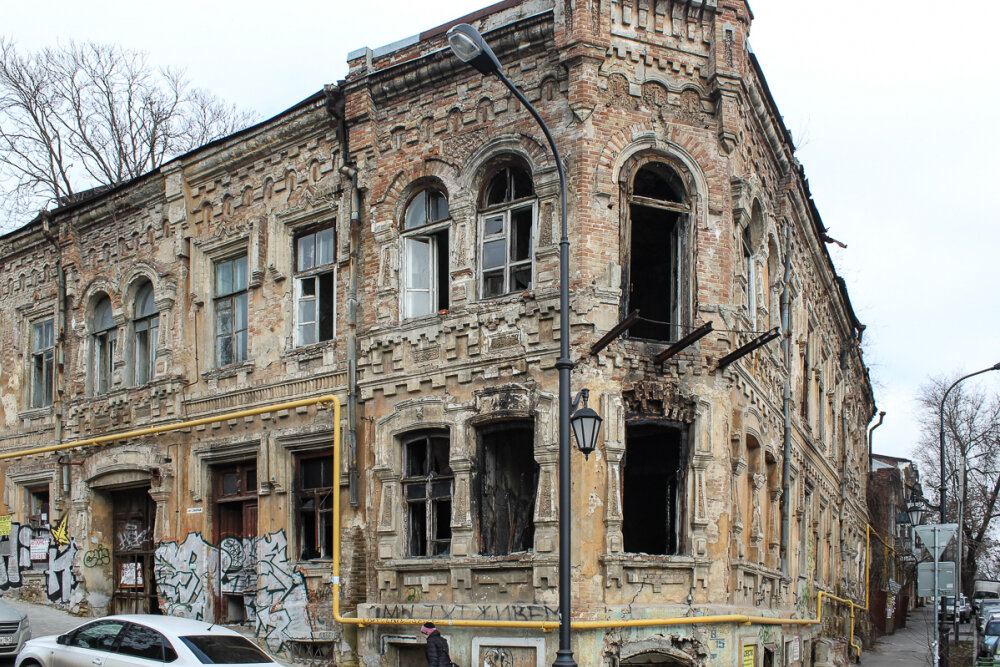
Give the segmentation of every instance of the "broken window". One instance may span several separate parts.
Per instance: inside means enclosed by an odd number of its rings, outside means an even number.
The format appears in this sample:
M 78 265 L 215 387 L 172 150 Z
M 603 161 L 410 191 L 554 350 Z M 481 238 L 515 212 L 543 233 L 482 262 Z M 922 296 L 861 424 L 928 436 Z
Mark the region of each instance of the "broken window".
M 488 179 L 481 196 L 480 236 L 481 290 L 483 299 L 533 289 L 533 267 L 532 263 L 535 205 L 533 183 L 527 169 L 520 165 L 509 165 L 498 170 Z
M 133 328 L 134 333 L 133 364 L 133 377 L 135 385 L 143 385 L 153 379 L 156 359 L 156 349 L 158 341 L 158 332 L 159 322 L 158 311 L 153 300 L 153 289 L 151 283 L 147 282 L 138 290 L 135 301 Z
M 53 400 L 54 368 L 54 320 L 51 318 L 31 324 L 31 373 L 30 402 L 32 408 L 40 408 L 50 406 Z
M 296 240 L 296 277 L 295 281 L 296 315 L 296 344 L 302 346 L 333 339 L 335 332 L 335 298 L 334 229 L 330 227 L 301 235 Z
M 404 475 L 401 481 L 407 509 L 407 552 L 409 556 L 435 556 L 450 554 L 453 475 L 449 460 L 449 438 L 444 432 L 426 432 L 408 438 L 403 442 L 404 466 Z
M 746 304 L 748 315 L 752 324 L 755 322 L 756 314 L 756 276 L 755 276 L 750 227 L 743 228 L 742 239 L 742 248 L 743 274 L 745 279 L 744 288 L 744 303 Z
M 40 532 L 47 528 L 49 521 L 49 488 L 47 484 L 43 486 L 25 488 L 27 504 L 27 514 L 28 522 L 34 531 Z
M 449 309 L 449 237 L 450 217 L 447 199 L 444 194 L 434 189 L 423 189 L 416 194 L 406 207 L 403 226 L 403 318 L 418 317 Z
M 92 385 L 94 394 L 106 394 L 109 390 L 112 381 L 112 377 L 117 334 L 110 299 L 106 296 L 102 296 L 95 305 L 92 320 Z
M 245 361 L 247 357 L 247 330 L 248 326 L 247 305 L 247 259 L 245 255 L 220 261 L 215 264 L 214 304 L 215 318 L 215 350 L 217 367 Z
M 301 560 L 328 559 L 332 558 L 333 538 L 333 462 L 332 451 L 328 451 L 299 456 L 297 460 L 298 473 L 297 478 L 296 501 L 299 520 L 298 525 Z
M 534 456 L 534 435 L 532 423 L 506 423 L 485 428 L 480 432 L 479 443 L 477 480 L 479 504 L 478 510 L 480 554 L 491 556 L 531 550 L 533 546 L 535 497 L 539 474 L 539 467 Z
M 625 552 L 670 555 L 681 553 L 681 499 L 686 453 L 686 430 L 676 425 L 654 424 L 626 425 L 625 453 L 622 464 L 623 539 Z
M 650 163 L 639 169 L 631 185 L 628 198 L 628 249 L 629 255 L 624 276 L 625 294 L 625 313 L 637 310 L 643 319 L 629 329 L 633 337 L 662 341 L 676 340 L 679 336 L 682 313 L 683 277 L 682 241 L 686 216 L 690 209 L 682 181 L 674 170 L 662 163 Z

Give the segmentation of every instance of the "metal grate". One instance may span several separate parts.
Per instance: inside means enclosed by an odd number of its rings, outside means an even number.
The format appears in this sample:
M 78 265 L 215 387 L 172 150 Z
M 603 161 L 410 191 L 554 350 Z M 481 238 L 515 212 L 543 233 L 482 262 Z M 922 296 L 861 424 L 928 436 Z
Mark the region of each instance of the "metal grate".
M 293 659 L 298 661 L 310 663 L 313 661 L 320 661 L 324 664 L 328 665 L 334 656 L 333 641 L 289 641 L 290 652 Z

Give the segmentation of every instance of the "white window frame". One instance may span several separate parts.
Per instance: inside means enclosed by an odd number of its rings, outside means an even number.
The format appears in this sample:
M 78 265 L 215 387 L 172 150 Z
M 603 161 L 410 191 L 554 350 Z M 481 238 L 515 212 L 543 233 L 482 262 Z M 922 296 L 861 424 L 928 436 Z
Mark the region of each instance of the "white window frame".
M 495 299 L 523 291 L 534 290 L 536 283 L 535 251 L 537 247 L 537 197 L 533 196 L 492 207 L 479 215 L 478 244 L 479 265 L 478 270 L 480 299 Z M 530 208 L 530 228 L 528 257 L 522 260 L 511 260 L 510 244 L 512 239 L 511 228 L 512 213 Z M 486 243 L 504 240 L 504 262 L 496 266 L 485 267 L 486 255 Z M 530 281 L 528 287 L 512 289 L 510 282 L 511 268 L 527 266 L 530 272 Z M 486 274 L 495 272 L 499 270 L 503 271 L 503 286 L 499 294 L 486 294 Z M 501 231 L 487 238 L 486 231 L 487 222 L 498 218 L 501 222 Z
M 329 342 L 335 340 L 337 335 L 337 311 L 338 275 L 336 257 L 336 230 L 331 226 L 320 227 L 295 235 L 293 243 L 293 265 L 295 270 L 293 316 L 294 326 L 293 344 L 298 347 Z M 328 230 L 332 233 L 329 261 L 318 265 L 314 249 L 314 264 L 299 271 L 299 240 Z M 332 294 L 328 296 L 332 301 L 331 305 L 332 329 L 331 338 L 320 340 L 319 317 L 319 303 L 324 297 L 319 288 L 321 275 L 331 274 Z M 303 303 L 313 303 L 312 320 L 307 320 L 302 317 L 301 307 Z M 305 296 L 303 286 L 308 279 L 314 281 L 316 288 L 314 294 Z M 308 326 L 312 333 L 312 340 L 307 340 L 303 333 Z
M 400 306 L 403 319 L 412 319 L 434 314 L 438 311 L 442 296 L 441 291 L 448 289 L 448 276 L 440 276 L 441 252 L 449 253 L 451 216 L 449 210 L 443 219 L 428 222 L 427 210 L 421 218 L 424 222 L 410 229 L 406 229 L 406 221 L 412 206 L 426 205 L 426 199 L 418 199 L 432 192 L 443 198 L 446 210 L 448 206 L 447 195 L 433 186 L 418 191 L 406 206 L 400 227 L 401 245 L 401 271 L 400 275 L 401 293 Z M 421 251 L 422 261 L 426 266 L 426 283 L 417 283 L 413 271 L 417 255 L 412 251 Z M 418 308 L 412 296 L 425 294 L 424 308 Z M 444 235 L 446 247 L 442 249 L 440 240 Z M 447 262 L 451 257 L 444 257 Z

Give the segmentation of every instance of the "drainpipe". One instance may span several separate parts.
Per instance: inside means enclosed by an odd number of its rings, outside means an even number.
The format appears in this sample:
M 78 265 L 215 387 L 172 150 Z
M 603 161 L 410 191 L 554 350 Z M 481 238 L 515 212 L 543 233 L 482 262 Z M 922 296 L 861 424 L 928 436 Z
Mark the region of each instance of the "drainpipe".
M 873 431 L 877 428 L 882 425 L 883 420 L 886 413 L 885 411 L 879 411 L 879 421 L 868 430 L 868 452 L 869 466 L 868 473 L 872 472 L 873 468 L 873 451 L 872 447 Z
M 791 375 L 791 330 L 790 291 L 789 287 L 791 276 L 790 249 L 790 224 L 786 224 L 785 233 L 784 266 L 783 287 L 780 299 L 782 325 L 784 332 L 783 348 L 786 370 L 783 394 L 783 450 L 780 547 L 782 576 L 787 579 L 789 575 L 789 562 L 788 550 L 790 535 L 790 482 L 791 468 L 790 464 L 791 452 Z
M 347 306 L 348 310 L 347 359 L 347 414 L 346 447 L 350 506 L 356 509 L 359 505 L 357 450 L 357 430 L 358 426 L 357 405 L 358 382 L 357 371 L 357 353 L 358 343 L 357 334 L 360 243 L 360 198 L 358 186 L 357 169 L 350 162 L 348 129 L 346 124 L 345 95 L 339 86 L 329 85 L 326 89 L 326 109 L 337 122 L 342 158 L 341 174 L 350 178 L 350 195 L 348 204 L 350 261 L 349 293 Z M 335 424 L 335 429 L 340 429 L 339 424 Z
M 61 248 L 57 238 L 50 228 L 51 217 L 48 211 L 43 211 L 41 215 L 42 227 L 42 233 L 55 249 L 56 253 L 57 297 L 56 301 L 55 324 L 56 331 L 53 388 L 54 439 L 56 444 L 61 444 L 63 440 L 62 400 L 62 381 L 65 358 L 65 340 L 66 283 L 65 275 L 61 262 Z M 68 503 L 68 478 L 64 482 L 64 501 Z M 67 466 L 64 470 L 64 476 L 68 470 Z

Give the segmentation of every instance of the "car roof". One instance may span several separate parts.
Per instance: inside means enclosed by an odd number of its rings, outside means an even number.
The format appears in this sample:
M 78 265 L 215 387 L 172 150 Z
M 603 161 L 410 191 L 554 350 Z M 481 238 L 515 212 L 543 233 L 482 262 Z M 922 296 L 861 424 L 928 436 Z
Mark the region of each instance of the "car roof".
M 218 634 L 233 636 L 243 636 L 238 633 L 223 626 L 206 621 L 173 616 L 146 614 L 125 614 L 106 617 L 99 620 L 122 620 L 147 626 L 166 634 L 171 634 L 176 636 L 191 635 Z

